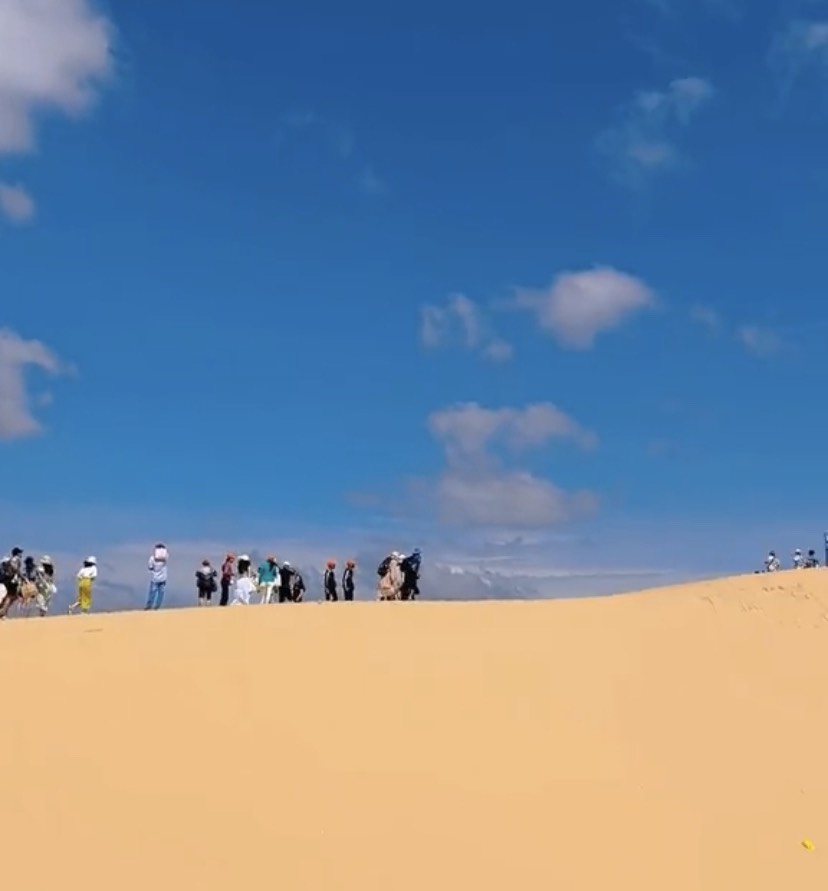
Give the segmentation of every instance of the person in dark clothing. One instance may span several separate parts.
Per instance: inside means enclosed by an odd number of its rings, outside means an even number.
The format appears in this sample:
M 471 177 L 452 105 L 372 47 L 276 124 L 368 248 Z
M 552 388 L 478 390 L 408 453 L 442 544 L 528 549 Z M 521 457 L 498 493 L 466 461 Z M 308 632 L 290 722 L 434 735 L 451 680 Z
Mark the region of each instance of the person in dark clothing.
M 296 603 L 303 601 L 303 596 L 306 588 L 302 574 L 295 570 L 293 575 L 292 586 L 292 601 Z
M 212 566 L 209 560 L 205 558 L 200 567 L 195 573 L 198 599 L 199 606 L 205 606 L 210 604 L 212 595 L 217 589 L 217 572 Z
M 336 573 L 335 574 L 336 564 L 335 560 L 328 560 L 324 577 L 324 592 L 326 601 L 338 601 L 338 595 Z
M 295 572 L 289 561 L 283 561 L 278 574 L 278 603 L 293 602 L 293 580 Z
M 345 566 L 342 578 L 342 588 L 345 601 L 353 601 L 355 592 L 355 583 L 354 578 L 355 562 L 352 560 L 347 560 Z
M 23 552 L 21 548 L 15 546 L 9 556 L 0 561 L 0 583 L 5 587 L 5 593 L 0 604 L 0 619 L 5 618 L 10 608 L 21 597 L 22 577 L 22 558 Z
M 820 566 L 819 560 L 816 557 L 815 551 L 812 549 L 810 549 L 805 560 L 804 564 L 805 568 L 816 568 Z
M 221 589 L 220 602 L 220 606 L 227 606 L 229 601 L 229 595 L 233 582 L 235 567 L 235 558 L 233 554 L 228 553 L 221 567 L 221 576 L 220 585 Z
M 413 600 L 420 593 L 418 585 L 419 575 L 419 552 L 415 551 L 413 554 L 406 557 L 401 562 L 400 567 L 403 578 L 400 594 L 402 600 Z

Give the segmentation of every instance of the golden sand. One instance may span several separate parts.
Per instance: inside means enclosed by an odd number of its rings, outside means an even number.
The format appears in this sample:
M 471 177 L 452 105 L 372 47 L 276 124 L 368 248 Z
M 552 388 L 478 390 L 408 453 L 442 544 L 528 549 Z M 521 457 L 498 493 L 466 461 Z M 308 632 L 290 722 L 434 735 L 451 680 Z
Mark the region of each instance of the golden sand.
M 607 599 L 535 602 L 317 604 L 82 616 L 12 621 L 0 624 L 0 667 L 11 682 L 3 701 L 0 743 L 5 769 L 0 787 L 4 886 L 25 889 L 233 891 L 501 890 L 803 891 L 828 888 L 828 570 L 814 570 L 744 577 Z

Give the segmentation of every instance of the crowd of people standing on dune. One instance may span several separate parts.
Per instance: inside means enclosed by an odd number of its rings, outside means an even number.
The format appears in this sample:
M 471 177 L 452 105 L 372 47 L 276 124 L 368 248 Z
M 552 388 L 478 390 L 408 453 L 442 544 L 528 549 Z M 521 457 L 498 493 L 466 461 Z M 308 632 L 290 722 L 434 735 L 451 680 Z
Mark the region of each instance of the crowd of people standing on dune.
M 307 589 L 302 573 L 287 560 L 280 561 L 271 553 L 256 568 L 248 555 L 227 553 L 218 570 L 207 557 L 194 571 L 196 602 L 198 606 L 211 606 L 216 594 L 219 606 L 251 605 L 257 597 L 260 604 L 283 603 L 299 603 L 304 600 Z M 46 554 L 38 559 L 24 555 L 21 548 L 15 547 L 0 562 L 0 619 L 5 619 L 13 606 L 35 607 L 40 616 L 47 616 L 57 590 L 54 560 Z M 409 556 L 393 550 L 377 567 L 376 599 L 381 601 L 414 600 L 420 595 L 419 583 L 422 557 L 418 547 Z M 325 565 L 321 595 L 324 601 L 353 601 L 356 596 L 356 561 L 351 559 L 346 560 L 341 575 L 337 572 L 337 562 L 330 558 Z M 164 543 L 158 543 L 152 550 L 147 563 L 149 586 L 145 610 L 159 610 L 164 602 L 168 582 L 169 552 Z M 75 576 L 76 598 L 69 608 L 69 613 L 88 613 L 92 611 L 93 592 L 98 576 L 98 562 L 94 555 L 83 560 Z

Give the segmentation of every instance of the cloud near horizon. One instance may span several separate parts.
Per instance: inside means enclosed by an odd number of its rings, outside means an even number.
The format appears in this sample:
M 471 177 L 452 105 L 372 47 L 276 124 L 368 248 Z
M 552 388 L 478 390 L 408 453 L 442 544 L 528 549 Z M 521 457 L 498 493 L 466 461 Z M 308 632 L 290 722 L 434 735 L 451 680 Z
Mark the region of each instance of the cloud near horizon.
M 37 340 L 26 340 L 7 328 L 0 328 L 0 441 L 8 441 L 38 435 L 43 429 L 41 422 L 33 415 L 31 407 L 33 400 L 28 391 L 25 374 L 27 367 L 34 367 L 54 377 L 73 373 L 73 368 L 65 363 L 48 347 Z
M 489 409 L 474 403 L 466 403 L 432 413 L 428 420 L 429 430 L 444 449 L 446 468 L 434 485 L 433 494 L 440 520 L 450 525 L 481 527 L 541 528 L 555 526 L 593 514 L 598 508 L 599 500 L 596 493 L 587 491 L 568 492 L 549 480 L 535 475 L 526 469 L 506 467 L 494 447 L 501 444 L 512 454 L 546 445 L 554 440 L 570 441 L 583 451 L 597 448 L 598 437 L 551 403 L 530 404 L 521 409 L 511 408 Z

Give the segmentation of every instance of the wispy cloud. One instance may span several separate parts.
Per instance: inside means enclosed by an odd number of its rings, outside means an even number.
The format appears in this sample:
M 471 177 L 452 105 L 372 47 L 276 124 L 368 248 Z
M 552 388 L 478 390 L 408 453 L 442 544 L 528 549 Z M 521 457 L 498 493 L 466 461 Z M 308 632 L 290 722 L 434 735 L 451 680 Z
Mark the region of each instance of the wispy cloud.
M 282 153 L 295 138 L 304 133 L 311 134 L 328 146 L 334 158 L 345 167 L 356 186 L 367 195 L 381 196 L 389 191 L 388 183 L 377 171 L 374 165 L 365 159 L 359 149 L 354 129 L 314 110 L 288 112 L 280 118 L 274 138 L 274 142 L 277 153 Z
M 706 332 L 711 337 L 717 338 L 725 334 L 730 344 L 734 341 L 747 352 L 758 357 L 769 357 L 786 350 L 789 344 L 788 335 L 795 335 L 814 328 L 815 324 L 800 326 L 795 325 L 782 328 L 755 324 L 729 325 L 716 310 L 706 306 L 696 305 L 690 309 L 690 319 Z
M 541 327 L 553 336 L 561 346 L 582 350 L 593 348 L 598 335 L 616 328 L 633 315 L 656 304 L 655 292 L 640 279 L 610 267 L 598 267 L 590 270 L 562 273 L 545 289 L 518 289 L 516 300 L 517 306 L 534 312 Z
M 674 17 L 685 13 L 698 11 L 699 9 L 731 19 L 738 17 L 745 9 L 745 0 L 641 0 L 642 4 L 667 17 Z
M 477 352 L 485 358 L 495 362 L 507 361 L 514 355 L 512 346 L 493 332 L 489 320 L 479 304 L 463 294 L 454 294 L 449 296 L 442 306 L 430 304 L 423 307 L 421 311 L 420 340 L 426 349 L 457 348 Z
M 366 166 L 358 176 L 358 184 L 364 192 L 370 195 L 380 195 L 385 194 L 388 190 L 387 184 L 370 166 Z
M 778 76 L 782 101 L 786 99 L 797 82 L 810 72 L 818 77 L 817 84 L 821 91 L 828 77 L 828 19 L 817 20 L 795 19 L 790 22 L 774 36 L 768 55 L 768 62 L 771 68 Z
M 780 352 L 784 345 L 782 339 L 774 330 L 756 325 L 743 325 L 736 330 L 736 338 L 747 351 L 757 356 L 764 357 L 770 356 Z
M 42 426 L 31 410 L 32 399 L 27 388 L 25 372 L 28 367 L 33 367 L 52 375 L 71 374 L 73 369 L 67 365 L 49 348 L 38 340 L 26 340 L 8 329 L 0 329 L 0 441 L 8 441 L 32 436 L 42 432 Z
M 11 222 L 15 224 L 22 224 L 30 222 L 34 219 L 36 212 L 35 202 L 24 187 L 19 184 L 15 185 L 0 183 L 0 212 Z
M 36 121 L 43 112 L 58 112 L 75 119 L 91 109 L 102 86 L 112 75 L 111 49 L 114 31 L 111 23 L 85 0 L 0 0 L 0 155 L 27 154 L 36 148 Z M 3 212 L 14 221 L 21 222 L 32 218 L 35 206 L 22 187 L 4 184 Z
M 722 333 L 723 327 L 723 322 L 718 312 L 712 308 L 702 305 L 694 305 L 690 311 L 690 317 L 692 321 L 703 328 L 710 336 L 717 337 Z
M 601 133 L 596 142 L 597 149 L 606 161 L 611 179 L 620 185 L 637 188 L 643 185 L 650 176 L 679 168 L 686 164 L 686 160 L 677 143 L 679 133 L 713 97 L 715 91 L 709 81 L 699 77 L 686 77 L 672 80 L 664 90 L 641 91 L 620 111 L 617 123 Z

